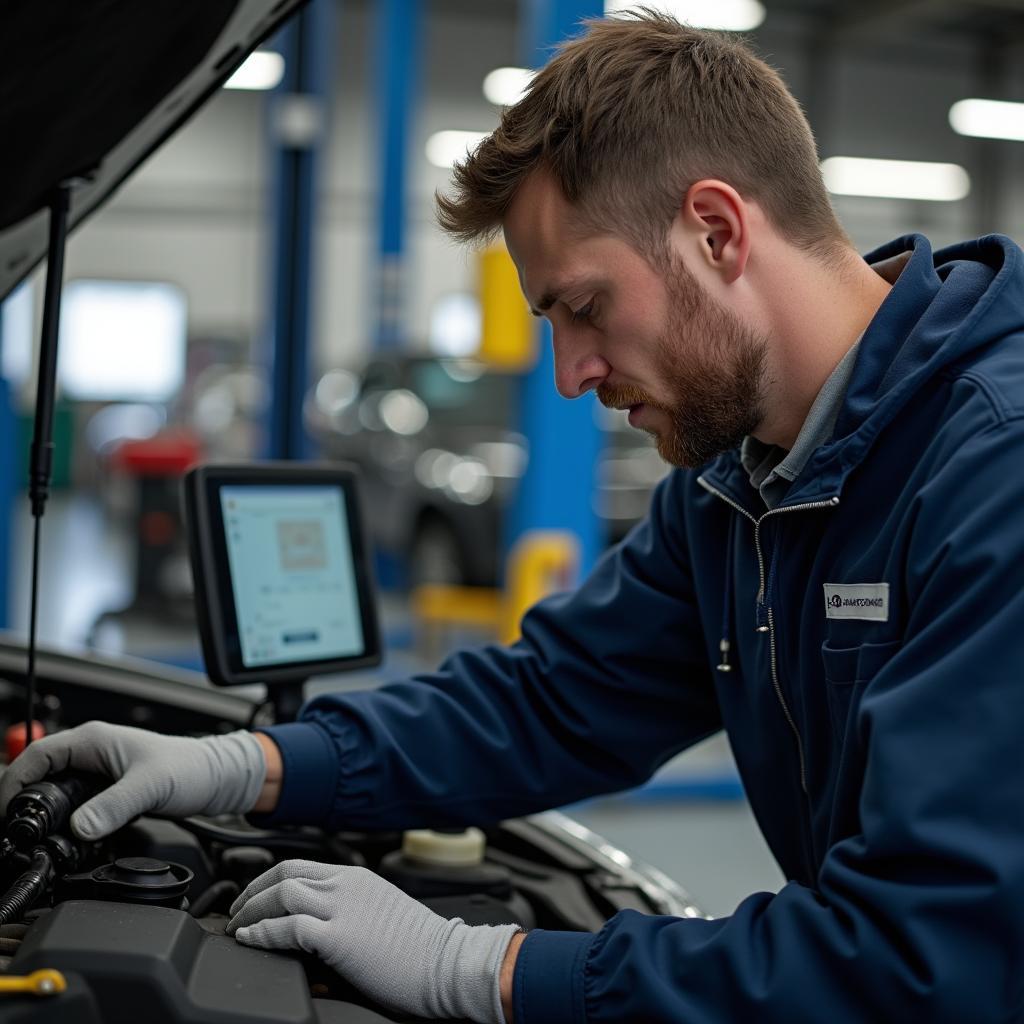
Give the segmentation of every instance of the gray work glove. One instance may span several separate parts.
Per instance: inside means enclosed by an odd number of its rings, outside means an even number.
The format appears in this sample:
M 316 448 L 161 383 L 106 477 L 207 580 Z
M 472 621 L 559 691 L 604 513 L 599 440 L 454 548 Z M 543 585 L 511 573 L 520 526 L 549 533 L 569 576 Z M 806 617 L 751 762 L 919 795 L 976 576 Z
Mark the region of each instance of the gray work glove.
M 268 949 L 301 949 L 318 956 L 361 991 L 385 1006 L 420 1017 L 460 1017 L 488 1024 L 504 1024 L 499 985 L 501 967 L 511 938 L 521 929 L 516 925 L 474 926 L 441 917 L 368 869 L 299 860 L 283 861 L 253 881 L 232 905 L 226 931 L 242 944 Z
M 80 839 L 95 840 L 111 833 L 142 813 L 152 812 L 180 817 L 196 814 L 246 813 L 255 805 L 265 779 L 266 763 L 261 745 L 252 733 L 240 731 L 217 737 L 190 738 L 166 736 L 140 729 L 95 721 L 33 742 L 5 771 L 0 782 L 0 812 L 5 814 L 9 801 L 25 786 L 66 768 L 109 775 L 115 783 L 81 806 L 71 817 L 71 829 Z

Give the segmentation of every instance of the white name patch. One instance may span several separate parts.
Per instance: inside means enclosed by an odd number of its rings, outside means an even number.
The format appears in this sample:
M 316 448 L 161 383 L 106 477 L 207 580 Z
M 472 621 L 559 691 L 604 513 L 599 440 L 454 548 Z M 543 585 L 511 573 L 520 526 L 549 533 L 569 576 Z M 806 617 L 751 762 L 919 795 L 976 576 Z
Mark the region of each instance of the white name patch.
M 831 619 L 853 619 L 879 621 L 889 621 L 889 583 L 878 583 L 850 584 L 824 584 L 824 592 L 826 616 Z

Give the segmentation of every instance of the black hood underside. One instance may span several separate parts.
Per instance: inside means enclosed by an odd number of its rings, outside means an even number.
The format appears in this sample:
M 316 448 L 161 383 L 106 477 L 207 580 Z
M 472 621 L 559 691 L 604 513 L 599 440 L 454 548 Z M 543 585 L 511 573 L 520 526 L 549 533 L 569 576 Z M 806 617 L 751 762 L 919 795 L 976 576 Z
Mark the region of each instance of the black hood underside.
M 45 255 L 47 238 L 47 203 L 62 180 L 85 178 L 72 196 L 70 222 L 73 228 L 97 207 L 208 99 L 260 43 L 306 0 L 0 0 L 0 300 L 7 295 Z

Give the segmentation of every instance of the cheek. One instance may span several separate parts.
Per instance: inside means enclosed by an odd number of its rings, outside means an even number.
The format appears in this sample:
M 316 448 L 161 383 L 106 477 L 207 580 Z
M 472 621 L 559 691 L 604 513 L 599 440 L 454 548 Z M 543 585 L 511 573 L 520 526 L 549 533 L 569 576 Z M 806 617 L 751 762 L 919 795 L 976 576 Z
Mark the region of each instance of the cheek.
M 664 322 L 650 311 L 635 303 L 617 311 L 615 316 L 602 325 L 607 339 L 609 362 L 624 372 L 629 367 L 649 366 L 663 345 L 666 329 Z

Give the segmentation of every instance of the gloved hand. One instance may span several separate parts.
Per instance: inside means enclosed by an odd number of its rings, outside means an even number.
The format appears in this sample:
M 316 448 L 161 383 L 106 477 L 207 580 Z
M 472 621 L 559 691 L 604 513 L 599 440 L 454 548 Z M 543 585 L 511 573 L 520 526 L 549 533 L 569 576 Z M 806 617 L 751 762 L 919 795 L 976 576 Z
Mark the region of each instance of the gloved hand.
M 318 956 L 365 994 L 392 1009 L 422 1017 L 460 1017 L 488 1024 L 504 1024 L 499 987 L 500 970 L 508 946 L 519 926 L 468 926 L 459 919 L 447 921 L 367 869 L 300 860 L 283 861 L 253 881 L 233 903 L 227 932 L 243 944 L 264 948 L 302 949 Z
M 95 721 L 33 742 L 6 770 L 0 780 L 0 812 L 5 813 L 9 802 L 24 786 L 67 768 L 109 775 L 115 783 L 84 804 L 71 817 L 72 831 L 80 838 L 91 841 L 109 834 L 144 812 L 153 812 L 182 817 L 194 814 L 244 813 L 252 809 L 258 799 L 266 773 L 266 762 L 261 745 L 252 733 L 240 731 L 221 736 L 190 738 L 166 736 L 140 729 Z

